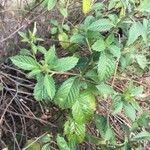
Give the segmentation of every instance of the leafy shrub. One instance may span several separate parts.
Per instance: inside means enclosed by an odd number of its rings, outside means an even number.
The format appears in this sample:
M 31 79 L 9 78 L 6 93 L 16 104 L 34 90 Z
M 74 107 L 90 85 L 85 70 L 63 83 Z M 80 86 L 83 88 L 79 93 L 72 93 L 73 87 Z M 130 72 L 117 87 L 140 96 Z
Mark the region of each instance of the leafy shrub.
M 150 46 L 150 22 L 148 19 L 150 8 L 148 0 L 141 1 L 135 0 L 126 1 L 115 0 L 111 0 L 104 3 L 100 2 L 93 3 L 91 0 L 83 0 L 82 6 L 82 10 L 85 16 L 84 21 L 79 24 L 72 26 L 65 21 L 68 16 L 68 1 L 61 0 L 58 2 L 55 0 L 44 0 L 44 5 L 49 10 L 53 9 L 57 3 L 60 12 L 64 17 L 63 23 L 60 23 L 56 20 L 51 20 L 52 27 L 51 34 L 58 39 L 61 46 L 68 54 L 66 57 L 59 58 L 57 55 L 57 49 L 54 44 L 47 51 L 43 46 L 39 45 L 37 41 L 44 41 L 36 36 L 36 23 L 34 26 L 33 32 L 25 33 L 20 32 L 19 35 L 23 38 L 22 42 L 26 42 L 30 45 L 31 50 L 24 49 L 17 55 L 10 58 L 13 64 L 20 68 L 29 72 L 27 76 L 36 80 L 36 84 L 33 93 L 35 100 L 40 101 L 51 102 L 59 106 L 61 109 L 69 111 L 68 118 L 64 125 L 64 136 L 67 137 L 67 142 L 59 134 L 57 137 L 57 141 L 59 149 L 64 150 L 74 149 L 69 146 L 73 142 L 77 144 L 85 141 L 85 139 L 92 142 L 97 145 L 104 145 L 109 148 L 116 149 L 116 148 L 129 149 L 136 146 L 135 143 L 138 142 L 138 146 L 140 149 L 142 143 L 140 141 L 150 139 L 150 133 L 146 131 L 148 124 L 147 115 L 137 116 L 137 113 L 142 111 L 136 97 L 143 93 L 143 87 L 136 84 L 131 80 L 123 91 L 117 89 L 114 85 L 114 81 L 124 79 L 126 74 L 130 73 L 135 74 L 138 72 L 144 74 L 148 69 L 148 58 L 147 54 Z M 116 117 L 119 113 L 124 113 L 127 118 L 132 122 L 130 127 L 122 122 L 122 129 L 124 129 L 124 141 L 118 144 L 116 136 L 109 118 L 112 116 Z M 99 97 L 108 103 L 107 116 L 96 113 L 96 109 L 98 104 L 97 97 Z M 101 137 L 95 137 L 86 133 L 86 125 L 93 119 Z M 59 74 L 68 76 L 61 85 L 56 83 L 55 75 Z M 38 54 L 43 57 L 37 59 Z

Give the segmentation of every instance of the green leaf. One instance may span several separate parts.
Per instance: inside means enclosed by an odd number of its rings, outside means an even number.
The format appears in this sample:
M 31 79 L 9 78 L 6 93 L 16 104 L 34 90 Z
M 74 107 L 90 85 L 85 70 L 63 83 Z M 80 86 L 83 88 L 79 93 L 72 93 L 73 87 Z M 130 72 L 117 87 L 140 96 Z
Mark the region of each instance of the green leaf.
M 102 84 L 96 86 L 102 96 L 106 97 L 113 94 L 114 92 L 113 88 L 110 86 L 104 83 L 100 83 Z
M 94 11 L 101 10 L 104 6 L 104 4 L 100 2 L 98 2 L 94 4 L 93 4 L 92 8 L 90 9 Z
M 145 56 L 141 54 L 136 55 L 135 57 L 137 61 L 137 62 L 142 69 L 146 69 L 145 68 L 147 64 L 147 61 Z
M 115 69 L 115 63 L 113 59 L 114 58 L 112 58 L 108 56 L 104 53 L 103 52 L 100 56 L 98 64 L 98 73 L 99 79 L 100 81 L 104 81 L 112 76 L 113 73 Z
M 75 103 L 72 108 L 72 114 L 75 121 L 79 124 L 87 123 L 92 117 L 94 113 L 94 112 L 96 109 L 96 102 L 95 98 L 91 93 L 87 92 L 82 92 L 79 97 Z
M 99 131 L 102 137 L 105 138 L 106 128 L 107 124 L 107 120 L 104 116 L 100 115 L 96 115 L 95 118 L 96 127 Z
M 144 131 L 143 131 L 139 133 L 132 138 L 131 141 L 136 141 L 149 140 L 150 138 L 150 132 Z
M 28 39 L 27 36 L 27 34 L 23 32 L 18 32 L 19 35 L 24 39 Z
M 57 60 L 55 65 L 54 70 L 59 71 L 61 72 L 62 70 L 62 72 L 70 70 L 76 66 L 78 62 L 79 59 L 75 57 L 71 56 L 73 57 L 68 57 L 62 58 Z
M 45 136 L 39 139 L 39 143 L 40 142 L 42 146 L 41 150 L 51 150 L 51 144 L 50 146 L 51 138 L 50 139 L 51 135 L 50 134 L 46 134 Z
M 29 56 L 18 55 L 14 56 L 10 58 L 13 63 L 13 64 L 22 69 L 27 70 L 32 70 L 39 67 L 39 64 L 31 57 Z
M 82 0 L 82 11 L 85 15 L 90 12 L 92 5 L 92 1 L 90 0 Z
M 150 12 L 150 4 L 149 0 L 145 0 L 141 1 L 141 3 L 139 7 L 138 8 L 139 11 L 146 12 Z
M 42 150 L 51 150 L 51 146 L 48 142 L 48 144 L 44 144 L 41 149 Z M 35 150 L 37 150 L 36 148 Z
M 66 18 L 68 16 L 68 12 L 67 8 L 60 8 L 59 10 L 62 15 Z
M 85 77 L 90 79 L 98 83 L 99 80 L 97 72 L 95 69 L 91 69 L 93 70 L 88 70 L 90 71 L 86 72 Z
M 92 24 L 95 20 L 96 19 L 92 16 L 87 16 L 84 21 L 84 27 L 87 31 L 87 27 Z
M 80 84 L 78 80 L 74 77 L 70 78 L 63 83 L 58 90 L 58 92 L 56 94 L 55 99 L 55 103 L 61 107 L 62 108 L 71 108 L 76 101 L 79 95 Z
M 96 127 L 99 131 L 103 139 L 107 140 L 114 139 L 114 135 L 112 130 L 110 126 L 108 125 L 106 117 L 105 117 L 101 115 L 96 115 L 95 119 Z
M 121 66 L 122 70 L 123 70 L 129 66 L 130 64 L 131 66 L 134 56 L 134 54 L 132 53 L 126 53 L 123 57 L 123 54 L 120 59 Z
M 41 101 L 44 100 L 49 99 L 49 97 L 46 89 L 44 85 L 44 77 L 45 76 L 41 75 L 40 76 L 38 79 L 36 84 L 34 88 L 34 94 L 33 92 L 34 97 L 37 101 Z
M 41 69 L 40 68 L 36 68 L 32 70 L 27 76 L 28 78 L 32 78 L 33 76 L 37 76 L 36 75 L 41 73 Z
M 74 43 L 79 44 L 83 43 L 84 37 L 83 35 L 75 33 L 75 34 L 72 35 L 70 39 L 70 43 Z
M 47 91 L 47 93 L 52 100 L 54 96 L 56 91 L 55 87 L 55 83 L 53 78 L 49 75 L 45 75 L 44 80 L 44 85 Z
M 50 68 L 53 68 L 55 64 L 55 62 L 57 59 L 57 58 L 55 50 L 55 46 L 52 46 L 44 55 L 45 62 L 49 65 Z
M 30 139 L 32 140 L 27 140 L 27 143 L 25 145 L 25 149 L 30 150 L 37 150 L 41 149 L 41 147 L 39 143 L 38 142 L 34 142 L 36 141 L 34 140 Z M 29 148 L 26 148 L 27 147 Z
M 77 149 L 77 145 L 76 141 L 70 140 L 68 143 L 70 149 L 72 150 L 76 150 Z
M 117 95 L 113 98 L 112 107 L 112 115 L 115 115 L 122 111 L 123 107 L 123 103 L 121 99 L 121 96 Z
M 51 135 L 49 134 L 47 134 L 38 140 L 42 143 L 47 143 L 51 141 Z
M 141 32 L 142 24 L 139 22 L 134 22 L 131 26 L 129 30 L 129 35 L 127 43 L 128 46 L 134 43 L 138 38 L 141 34 Z
M 70 45 L 69 37 L 68 36 L 65 32 L 61 32 L 58 36 L 59 41 L 61 46 L 63 47 L 61 48 L 67 49 Z
M 94 22 L 90 25 L 89 25 L 87 29 L 89 30 L 102 32 L 110 30 L 114 25 L 112 23 L 109 19 L 100 19 Z
M 106 45 L 103 39 L 101 39 L 97 40 L 92 46 L 92 49 L 95 51 L 101 52 L 99 51 L 104 51 L 106 47 Z
M 44 0 L 43 3 L 47 8 L 49 10 L 53 9 L 55 7 L 57 0 Z
M 58 32 L 58 28 L 56 27 L 52 27 L 51 30 L 50 34 L 51 33 L 53 35 L 57 33 Z
M 42 53 L 43 54 L 45 54 L 47 51 L 44 47 L 39 45 L 40 46 L 37 46 L 38 51 Z
M 111 55 L 112 53 L 114 57 L 119 58 L 121 57 L 121 48 L 117 47 L 119 46 L 114 45 L 110 45 L 109 47 Z
M 84 142 L 83 141 L 85 137 L 85 130 L 86 132 L 85 124 L 77 124 L 74 120 L 70 118 L 65 124 L 64 127 L 64 133 L 67 137 L 69 141 L 73 140 L 74 141 L 78 143 Z
M 111 45 L 115 40 L 114 34 L 111 33 L 106 39 L 105 41 L 107 45 Z
M 124 107 L 124 111 L 128 118 L 129 118 L 133 121 L 135 121 L 136 116 L 136 112 L 132 105 L 128 103 L 124 104 L 124 105 L 123 109 Z
M 27 49 L 24 48 L 20 50 L 19 54 L 22 55 L 30 56 L 31 54 L 31 52 Z
M 105 133 L 105 140 L 109 140 L 113 138 L 114 136 L 112 128 L 109 126 L 108 125 Z
M 67 143 L 64 138 L 58 135 L 57 134 L 56 142 L 57 140 L 57 144 L 59 148 L 59 150 L 70 150 L 70 149 Z
M 134 96 L 137 97 L 142 94 L 144 90 L 143 87 L 144 86 L 137 86 L 139 87 L 133 86 L 131 84 L 131 88 L 129 88 L 130 93 Z

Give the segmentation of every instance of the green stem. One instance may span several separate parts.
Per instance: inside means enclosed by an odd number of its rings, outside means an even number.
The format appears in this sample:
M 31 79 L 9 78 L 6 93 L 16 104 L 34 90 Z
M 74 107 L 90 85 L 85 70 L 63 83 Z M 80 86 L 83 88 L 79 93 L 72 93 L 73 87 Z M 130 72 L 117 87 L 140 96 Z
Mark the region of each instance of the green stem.
M 88 38 L 86 38 L 86 43 L 87 41 L 88 48 L 91 54 L 92 54 L 92 52 L 90 44 Z
M 68 72 L 59 72 L 50 70 L 47 72 L 53 74 L 51 75 L 57 74 L 61 74 L 74 76 L 82 76 L 79 74 Z

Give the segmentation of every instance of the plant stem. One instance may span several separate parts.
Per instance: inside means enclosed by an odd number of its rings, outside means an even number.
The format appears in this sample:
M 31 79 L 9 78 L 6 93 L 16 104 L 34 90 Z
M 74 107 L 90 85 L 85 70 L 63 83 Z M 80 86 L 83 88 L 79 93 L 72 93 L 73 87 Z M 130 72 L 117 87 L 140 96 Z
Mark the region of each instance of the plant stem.
M 60 72 L 49 70 L 48 72 L 54 75 L 55 74 L 62 74 L 67 75 L 78 76 L 82 76 L 79 74 L 68 72 Z
M 90 44 L 88 38 L 86 38 L 86 43 L 87 41 L 88 48 L 91 54 L 92 54 L 92 52 Z

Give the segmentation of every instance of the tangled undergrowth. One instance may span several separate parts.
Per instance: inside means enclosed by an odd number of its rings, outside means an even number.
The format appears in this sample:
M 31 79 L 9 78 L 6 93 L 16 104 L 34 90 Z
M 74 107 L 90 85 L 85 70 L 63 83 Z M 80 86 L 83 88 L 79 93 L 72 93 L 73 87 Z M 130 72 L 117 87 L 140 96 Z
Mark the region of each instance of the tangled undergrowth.
M 149 124 L 150 74 L 149 66 L 150 54 L 149 48 L 150 44 L 150 26 L 149 15 L 150 9 L 148 0 L 140 1 L 136 0 L 126 1 L 115 0 L 99 2 L 88 0 L 84 0 L 82 2 L 73 1 L 73 3 L 68 0 L 44 0 L 39 3 L 49 11 L 55 8 L 59 11 L 63 18 L 58 20 L 54 18 L 50 18 L 50 28 L 48 38 L 41 38 L 37 31 L 37 22 L 34 23 L 33 29 L 30 29 L 26 32 L 18 32 L 26 46 L 22 47 L 17 55 L 10 57 L 10 62 L 1 65 L 0 80 L 1 100 L 0 115 L 1 113 L 0 124 L 0 130 L 1 146 L 10 149 L 46 150 L 53 149 L 67 150 L 86 149 L 119 149 L 123 150 L 138 149 L 145 150 L 149 148 L 149 138 L 150 140 Z M 11 62 L 16 66 L 16 68 L 10 63 Z

